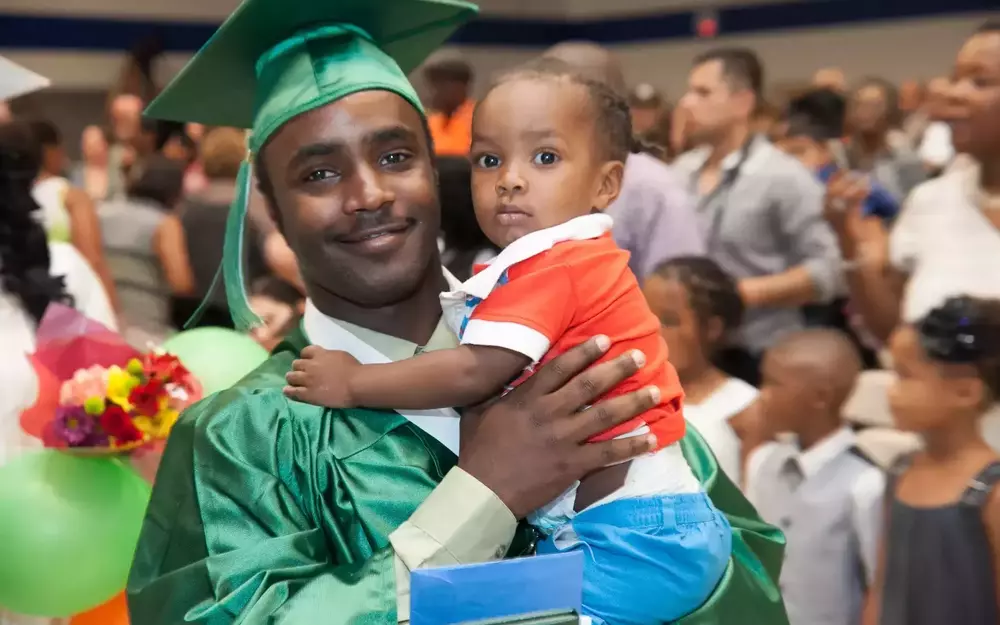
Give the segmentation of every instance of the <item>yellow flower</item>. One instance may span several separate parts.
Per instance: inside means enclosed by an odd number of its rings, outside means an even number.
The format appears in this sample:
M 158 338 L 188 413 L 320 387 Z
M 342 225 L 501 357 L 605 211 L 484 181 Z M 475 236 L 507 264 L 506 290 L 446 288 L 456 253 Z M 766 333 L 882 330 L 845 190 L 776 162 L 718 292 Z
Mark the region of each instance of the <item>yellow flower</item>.
M 160 409 L 156 415 L 152 417 L 142 416 L 136 416 L 133 420 L 137 428 L 145 434 L 152 438 L 162 439 L 167 437 L 171 429 L 179 417 L 179 411 L 170 408 L 167 398 L 163 398 L 160 402 Z
M 127 411 L 131 410 L 131 405 L 129 401 L 129 395 L 131 391 L 138 383 L 134 377 L 117 366 L 113 366 L 108 369 L 107 376 L 107 398 L 117 404 Z

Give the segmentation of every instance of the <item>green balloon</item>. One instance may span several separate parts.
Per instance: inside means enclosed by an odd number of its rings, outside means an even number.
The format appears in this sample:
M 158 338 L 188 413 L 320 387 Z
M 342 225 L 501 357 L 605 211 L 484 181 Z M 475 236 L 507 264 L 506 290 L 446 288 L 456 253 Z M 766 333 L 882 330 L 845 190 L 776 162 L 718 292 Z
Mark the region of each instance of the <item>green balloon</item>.
M 138 475 L 114 458 L 78 457 L 51 450 L 23 454 L 0 468 L 0 543 L 3 553 L 0 559 L 0 606 L 21 614 L 61 618 L 91 609 L 109 600 L 124 589 L 151 490 Z
M 229 329 L 210 327 L 204 327 L 181 332 L 172 336 L 163 343 L 162 348 L 175 356 L 197 377 L 203 388 L 205 396 L 231 387 L 269 358 L 267 351 L 248 336 Z

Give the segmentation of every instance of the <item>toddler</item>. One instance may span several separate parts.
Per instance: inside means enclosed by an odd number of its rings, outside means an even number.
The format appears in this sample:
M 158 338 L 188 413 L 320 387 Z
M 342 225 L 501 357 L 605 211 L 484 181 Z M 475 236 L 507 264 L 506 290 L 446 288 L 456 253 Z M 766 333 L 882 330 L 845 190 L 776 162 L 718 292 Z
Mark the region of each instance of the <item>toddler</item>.
M 342 352 L 309 351 L 310 358 L 295 363 L 288 377 L 291 398 L 331 407 L 358 406 L 415 410 L 474 405 L 506 391 L 541 364 L 595 335 L 607 335 L 613 343 L 604 360 L 638 349 L 645 355 L 646 365 L 605 397 L 619 396 L 651 386 L 659 390 L 659 405 L 634 420 L 601 434 L 596 440 L 635 435 L 656 436 L 658 452 L 594 473 L 529 518 L 548 537 L 538 546 L 539 553 L 582 549 L 585 555 L 583 612 L 600 622 L 641 624 L 673 621 L 698 608 L 708 598 L 724 572 L 730 556 L 731 530 L 723 515 L 715 509 L 683 457 L 679 443 L 686 430 L 681 408 L 683 394 L 655 318 L 628 266 L 628 254 L 617 247 L 610 234 L 612 219 L 601 213 L 617 198 L 631 141 L 628 105 L 608 87 L 581 78 L 550 62 L 510 73 L 493 86 L 474 112 L 471 156 L 474 209 L 483 232 L 504 251 L 456 290 L 442 294 L 443 314 L 462 342 L 456 349 L 429 352 L 394 364 L 361 365 Z

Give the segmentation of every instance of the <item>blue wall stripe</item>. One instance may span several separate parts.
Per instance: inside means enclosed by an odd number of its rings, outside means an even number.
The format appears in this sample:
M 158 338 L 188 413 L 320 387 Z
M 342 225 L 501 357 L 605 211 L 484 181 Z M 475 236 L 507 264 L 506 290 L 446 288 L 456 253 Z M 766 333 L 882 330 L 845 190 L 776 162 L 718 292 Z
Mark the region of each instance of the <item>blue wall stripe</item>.
M 197 50 L 217 28 L 217 24 L 182 22 L 10 14 L 0 14 L 0 48 L 27 49 L 82 49 L 100 51 L 126 51 L 145 34 L 160 32 L 169 51 L 188 52 Z M 802 28 L 844 25 L 898 19 L 952 15 L 997 10 L 997 0 L 810 0 L 768 5 L 723 8 L 719 12 L 720 35 L 753 33 Z M 453 38 L 453 42 L 469 45 L 508 47 L 543 47 L 565 39 L 584 39 L 609 44 L 694 38 L 695 12 L 683 11 L 574 22 L 507 18 L 485 15 L 465 27 Z

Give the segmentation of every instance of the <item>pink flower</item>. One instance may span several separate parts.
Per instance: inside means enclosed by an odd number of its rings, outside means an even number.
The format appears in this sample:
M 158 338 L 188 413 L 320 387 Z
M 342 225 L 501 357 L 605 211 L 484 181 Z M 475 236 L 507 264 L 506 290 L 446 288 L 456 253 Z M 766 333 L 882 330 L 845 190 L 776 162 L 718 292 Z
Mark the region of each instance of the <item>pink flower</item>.
M 105 397 L 107 388 L 107 369 L 96 365 L 85 369 L 77 370 L 71 379 L 64 381 L 60 389 L 60 404 L 65 405 L 83 405 L 88 398 L 95 397 Z

